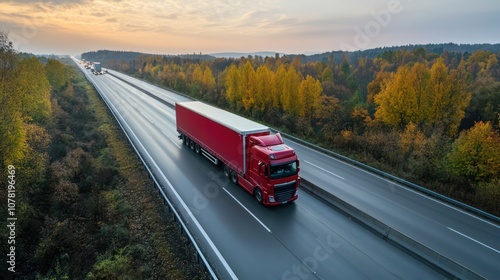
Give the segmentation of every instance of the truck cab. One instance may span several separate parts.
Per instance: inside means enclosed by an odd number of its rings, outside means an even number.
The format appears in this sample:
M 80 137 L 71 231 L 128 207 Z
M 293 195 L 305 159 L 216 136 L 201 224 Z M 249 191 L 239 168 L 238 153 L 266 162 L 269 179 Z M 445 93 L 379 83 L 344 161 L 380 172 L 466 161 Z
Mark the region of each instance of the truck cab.
M 275 205 L 287 203 L 297 199 L 298 187 L 300 183 L 300 179 L 298 173 L 300 169 L 298 158 L 293 149 L 285 145 L 279 133 L 278 134 L 263 136 L 251 136 L 249 140 L 250 147 L 248 157 L 250 170 L 248 179 L 255 187 L 253 192 L 256 199 L 260 202 L 266 205 Z
M 176 102 L 176 124 L 180 139 L 195 152 L 204 156 L 216 165 L 222 164 L 224 175 L 234 183 L 240 186 L 255 197 L 257 201 L 269 206 L 279 205 L 296 200 L 300 179 L 298 175 L 299 169 L 299 161 L 293 149 L 285 145 L 280 134 L 272 134 L 270 128 L 242 117 L 198 101 Z

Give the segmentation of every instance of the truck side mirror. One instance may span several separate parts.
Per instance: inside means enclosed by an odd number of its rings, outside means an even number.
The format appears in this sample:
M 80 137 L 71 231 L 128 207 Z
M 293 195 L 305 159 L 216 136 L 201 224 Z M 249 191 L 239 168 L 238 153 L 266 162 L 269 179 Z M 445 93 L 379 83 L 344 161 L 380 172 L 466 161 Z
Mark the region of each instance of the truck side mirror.
M 266 171 L 266 165 L 264 164 L 260 164 L 259 166 L 259 170 L 261 174 L 261 175 L 266 176 L 267 176 L 267 171 L 266 173 L 267 169 Z

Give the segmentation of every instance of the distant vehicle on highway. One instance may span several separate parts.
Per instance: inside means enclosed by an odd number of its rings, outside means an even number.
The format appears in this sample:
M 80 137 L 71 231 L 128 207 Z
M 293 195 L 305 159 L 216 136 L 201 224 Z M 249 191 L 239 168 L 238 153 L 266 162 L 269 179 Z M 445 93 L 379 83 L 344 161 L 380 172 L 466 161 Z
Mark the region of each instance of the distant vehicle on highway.
M 96 73 L 97 71 L 97 75 L 99 74 L 103 74 L 102 73 L 101 63 L 99 62 L 94 62 L 94 69 Z

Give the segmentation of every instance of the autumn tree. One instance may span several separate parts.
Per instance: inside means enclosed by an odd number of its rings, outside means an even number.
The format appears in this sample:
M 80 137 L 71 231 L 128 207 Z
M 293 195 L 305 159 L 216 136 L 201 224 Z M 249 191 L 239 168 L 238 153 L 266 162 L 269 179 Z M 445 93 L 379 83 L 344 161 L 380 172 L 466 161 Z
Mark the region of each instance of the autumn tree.
M 412 90 L 411 81 L 415 79 L 411 76 L 415 76 L 415 72 L 412 72 L 412 67 L 404 66 L 399 68 L 397 72 L 392 74 L 390 78 L 385 81 L 381 86 L 381 92 L 376 95 L 374 99 L 378 107 L 374 117 L 393 127 L 400 128 L 404 127 L 407 123 L 412 122 L 418 123 L 420 121 L 416 119 L 412 111 L 420 109 L 412 107 L 416 104 L 413 94 L 411 94 Z
M 299 89 L 299 116 L 304 118 L 310 122 L 315 115 L 321 105 L 321 101 L 320 96 L 322 92 L 321 82 L 308 75 L 301 83 Z
M 47 79 L 44 67 L 38 60 L 36 57 L 30 57 L 22 60 L 19 64 L 16 89 L 18 96 L 18 100 L 21 104 L 23 116 L 27 119 L 37 122 L 42 122 L 48 119 L 51 113 L 50 93 L 51 87 Z
M 323 136 L 327 141 L 331 141 L 339 130 L 341 126 L 340 109 L 340 100 L 333 96 L 329 96 L 322 94 L 320 97 L 320 105 L 316 111 L 316 115 L 317 123 L 314 123 L 321 129 L 319 129 Z
M 413 155 L 419 157 L 423 157 L 425 154 L 426 137 L 425 136 L 416 125 L 411 122 L 405 127 L 403 132 L 400 133 L 400 146 L 402 151 L 404 155 L 405 160 L 407 160 Z
M 490 122 L 477 122 L 474 127 L 461 133 L 459 138 L 453 144 L 451 152 L 447 156 L 451 170 L 454 174 L 475 182 L 486 182 L 495 178 L 499 180 L 500 174 L 500 137 L 497 132 L 493 129 Z
M 275 74 L 265 65 L 261 65 L 256 72 L 256 80 L 257 80 L 255 96 L 256 100 L 256 104 L 255 105 L 256 109 L 262 112 L 271 107 L 278 108 L 279 104 L 279 101 L 277 97 L 277 92 L 275 80 Z
M 202 84 L 203 80 L 203 72 L 199 64 L 196 64 L 192 73 L 192 82 L 193 82 L 197 83 Z
M 202 84 L 207 91 L 210 91 L 214 89 L 216 84 L 215 79 L 211 70 L 210 67 L 206 66 L 203 72 Z
M 469 105 L 471 97 L 470 93 L 467 91 L 467 87 L 464 83 L 464 75 L 459 73 L 455 72 L 450 75 L 448 69 L 444 64 L 443 59 L 438 59 L 437 61 L 430 70 L 430 79 L 431 107 L 429 121 L 433 127 L 452 135 L 456 133 L 461 120 L 465 117 L 465 108 Z
M 371 106 L 373 106 L 375 101 L 374 100 L 375 95 L 379 93 L 381 91 L 381 87 L 385 81 L 389 78 L 390 78 L 390 73 L 386 71 L 382 70 L 377 73 L 375 77 L 367 86 L 367 94 L 366 103 Z
M 45 72 L 48 80 L 53 90 L 62 91 L 68 82 L 67 79 L 67 72 L 65 66 L 59 61 L 55 59 L 48 59 L 48 60 L 45 66 Z
M 276 96 L 277 97 L 273 98 L 273 103 L 277 108 L 282 109 L 283 109 L 284 105 L 283 104 L 285 98 L 284 95 L 284 89 L 286 81 L 287 68 L 285 64 L 280 64 L 276 71 L 275 77 L 276 83 Z
M 229 103 L 232 107 L 238 111 L 242 108 L 242 100 L 243 96 L 240 85 L 240 73 L 236 65 L 232 64 L 227 70 L 225 85 L 226 89 L 226 97 Z
M 292 115 L 293 116 L 297 116 L 299 113 L 299 89 L 301 81 L 301 77 L 293 66 L 290 66 L 286 72 L 284 79 L 284 83 L 282 85 L 281 91 L 281 95 L 283 107 L 284 111 Z
M 467 67 L 470 73 L 475 77 L 477 76 L 481 78 L 487 78 L 491 77 L 491 71 L 497 67 L 498 67 L 498 60 L 495 54 L 490 51 L 480 50 L 473 52 L 467 61 Z
M 242 102 L 245 110 L 248 111 L 253 108 L 256 101 L 255 99 L 256 83 L 256 76 L 255 71 L 252 65 L 248 59 L 240 70 L 240 84 L 242 96 Z
M 325 67 L 323 71 L 322 70 L 321 81 L 324 82 L 329 81 L 333 81 L 334 79 L 334 75 L 332 69 L 329 67 Z
M 23 119 L 21 107 L 17 100 L 15 85 L 18 65 L 18 58 L 12 44 L 5 33 L 0 32 L 0 121 L 0 167 L 4 170 L 6 165 L 11 164 L 22 158 L 26 137 L 26 133 L 23 124 Z
M 374 97 L 375 102 L 378 106 L 374 116 L 387 124 L 398 129 L 402 129 L 411 122 L 430 134 L 436 129 L 451 135 L 455 133 L 465 113 L 465 109 L 471 100 L 462 76 L 454 72 L 450 73 L 444 64 L 443 59 L 438 59 L 430 70 L 422 63 L 415 63 L 412 67 L 406 66 L 401 67 L 381 84 L 381 92 Z

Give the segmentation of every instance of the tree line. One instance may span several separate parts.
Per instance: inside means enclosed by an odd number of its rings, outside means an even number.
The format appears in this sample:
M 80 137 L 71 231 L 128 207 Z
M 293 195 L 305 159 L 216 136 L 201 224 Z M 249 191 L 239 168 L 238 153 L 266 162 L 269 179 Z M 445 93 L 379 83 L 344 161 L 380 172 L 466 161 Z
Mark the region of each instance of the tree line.
M 345 54 L 339 60 L 331 55 L 321 61 L 309 61 L 300 56 L 249 57 L 233 58 L 195 59 L 157 55 L 140 55 L 130 62 L 110 60 L 106 66 L 184 93 L 242 115 L 268 124 L 422 185 L 428 188 L 498 215 L 500 211 L 500 145 L 499 137 L 500 105 L 500 54 L 487 50 L 477 50 L 471 53 L 443 51 L 439 53 L 428 52 L 425 48 L 417 47 L 410 50 L 402 49 L 383 51 L 373 58 L 358 56 L 354 60 Z

